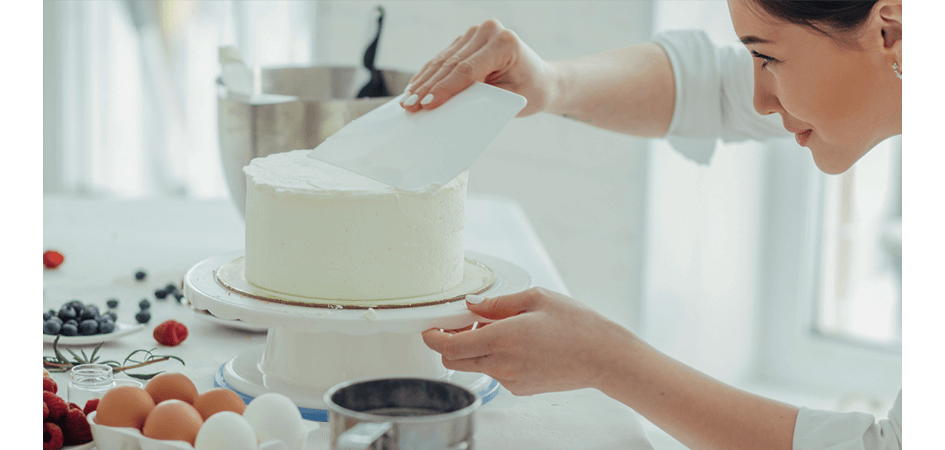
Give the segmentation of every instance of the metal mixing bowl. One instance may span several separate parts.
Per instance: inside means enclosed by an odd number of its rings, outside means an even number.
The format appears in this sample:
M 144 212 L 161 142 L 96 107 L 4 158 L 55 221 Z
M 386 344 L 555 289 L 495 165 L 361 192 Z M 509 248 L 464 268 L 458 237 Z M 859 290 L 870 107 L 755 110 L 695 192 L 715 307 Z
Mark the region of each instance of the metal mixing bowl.
M 285 151 L 313 148 L 346 124 L 388 101 L 394 97 L 355 98 L 358 88 L 356 74 L 363 68 L 315 66 L 311 67 L 264 67 L 258 72 L 260 92 L 252 96 L 233 92 L 226 86 L 221 77 L 217 79 L 218 111 L 218 132 L 222 164 L 231 195 L 241 214 L 245 214 L 246 181 L 242 169 L 254 158 Z M 389 91 L 398 95 L 404 90 L 413 73 L 380 70 Z

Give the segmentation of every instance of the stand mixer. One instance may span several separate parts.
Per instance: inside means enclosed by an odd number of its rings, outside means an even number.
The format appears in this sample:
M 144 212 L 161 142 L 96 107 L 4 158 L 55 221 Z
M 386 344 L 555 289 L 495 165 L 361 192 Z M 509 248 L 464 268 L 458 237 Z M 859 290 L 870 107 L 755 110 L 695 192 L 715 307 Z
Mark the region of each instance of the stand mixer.
M 333 385 L 346 380 L 372 376 L 418 376 L 442 379 L 463 386 L 480 395 L 484 404 L 497 395 L 500 387 L 497 381 L 483 374 L 451 371 L 442 366 L 440 355 L 426 347 L 421 338 L 422 331 L 433 328 L 452 329 L 467 327 L 483 319 L 467 309 L 464 298 L 468 293 L 495 296 L 519 292 L 531 286 L 531 279 L 526 271 L 513 263 L 484 254 L 467 252 L 465 280 L 456 287 L 434 296 L 415 299 L 399 299 L 400 306 L 371 308 L 345 306 L 344 302 L 324 303 L 314 298 L 315 306 L 287 305 L 285 296 L 265 291 L 248 283 L 241 271 L 242 251 L 237 251 L 209 258 L 193 266 L 184 277 L 183 292 L 195 309 L 207 311 L 219 318 L 227 320 L 237 319 L 251 325 L 268 328 L 266 344 L 262 347 L 248 348 L 222 365 L 215 374 L 214 384 L 235 392 L 247 402 L 264 393 L 277 392 L 293 399 L 305 419 L 322 422 L 328 421 L 328 413 L 321 396 Z

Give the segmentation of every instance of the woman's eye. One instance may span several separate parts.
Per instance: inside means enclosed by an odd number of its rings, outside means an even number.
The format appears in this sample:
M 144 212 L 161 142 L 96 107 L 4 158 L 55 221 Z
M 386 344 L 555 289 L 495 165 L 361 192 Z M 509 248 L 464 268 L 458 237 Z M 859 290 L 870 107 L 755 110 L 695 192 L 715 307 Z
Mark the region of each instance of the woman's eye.
M 773 58 L 759 53 L 753 50 L 751 52 L 753 56 L 754 57 L 762 60 L 762 63 L 761 68 L 764 69 L 766 68 L 768 64 L 773 62 L 777 62 L 777 60 Z

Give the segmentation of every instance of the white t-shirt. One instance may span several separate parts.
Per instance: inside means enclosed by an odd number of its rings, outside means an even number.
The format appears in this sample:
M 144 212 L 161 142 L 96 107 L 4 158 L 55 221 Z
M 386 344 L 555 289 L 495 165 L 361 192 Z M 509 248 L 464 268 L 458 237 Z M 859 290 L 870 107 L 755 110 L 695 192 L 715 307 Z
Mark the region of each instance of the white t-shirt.
M 674 113 L 666 138 L 676 151 L 699 163 L 708 164 L 719 139 L 725 142 L 735 142 L 745 140 L 764 140 L 792 135 L 782 127 L 780 114 L 762 116 L 755 111 L 753 105 L 753 60 L 748 50 L 741 46 L 717 47 L 702 30 L 666 31 L 655 36 L 654 41 L 666 51 L 673 69 L 676 89 Z M 861 413 L 844 413 L 800 408 L 795 425 L 793 444 L 794 450 L 902 450 L 902 394 L 900 389 L 898 396 L 886 419 L 876 421 L 872 415 Z

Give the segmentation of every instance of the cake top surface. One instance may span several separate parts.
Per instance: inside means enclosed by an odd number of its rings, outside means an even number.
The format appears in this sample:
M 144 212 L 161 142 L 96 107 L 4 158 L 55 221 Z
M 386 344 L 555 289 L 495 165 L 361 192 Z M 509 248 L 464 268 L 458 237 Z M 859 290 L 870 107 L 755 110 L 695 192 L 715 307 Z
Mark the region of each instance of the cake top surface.
M 253 159 L 243 170 L 248 177 L 248 181 L 258 184 L 270 186 L 277 190 L 320 193 L 375 193 L 396 192 L 397 189 L 373 179 L 307 156 L 310 150 L 293 150 Z

